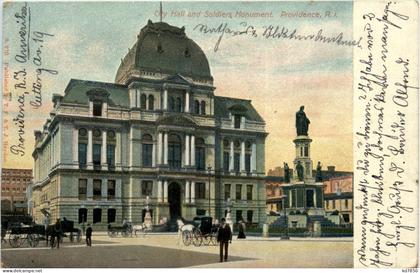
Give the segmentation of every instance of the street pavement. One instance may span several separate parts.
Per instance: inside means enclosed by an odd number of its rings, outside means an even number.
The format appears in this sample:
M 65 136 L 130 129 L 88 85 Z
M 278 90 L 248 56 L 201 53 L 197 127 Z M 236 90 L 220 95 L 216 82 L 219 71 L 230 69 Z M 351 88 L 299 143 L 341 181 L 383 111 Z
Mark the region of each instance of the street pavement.
M 115 268 L 143 268 L 216 267 L 252 268 L 263 267 L 292 267 L 305 268 L 309 267 L 322 268 L 327 267 L 334 268 L 353 267 L 353 247 L 352 238 L 291 238 L 291 240 L 281 240 L 277 238 L 266 238 L 254 236 L 249 236 L 244 240 L 234 239 L 229 248 L 229 262 L 219 263 L 218 246 L 184 246 L 177 233 L 150 234 L 136 237 L 124 238 L 120 237 L 110 238 L 104 233 L 98 233 L 93 236 L 93 247 L 88 247 L 82 243 L 71 243 L 67 241 L 60 245 L 60 249 L 52 249 L 45 247 L 45 242 L 41 241 L 37 249 L 25 245 L 20 248 L 10 248 L 6 243 L 2 244 L 1 257 L 2 267 L 23 268 L 102 268 L 110 267 Z

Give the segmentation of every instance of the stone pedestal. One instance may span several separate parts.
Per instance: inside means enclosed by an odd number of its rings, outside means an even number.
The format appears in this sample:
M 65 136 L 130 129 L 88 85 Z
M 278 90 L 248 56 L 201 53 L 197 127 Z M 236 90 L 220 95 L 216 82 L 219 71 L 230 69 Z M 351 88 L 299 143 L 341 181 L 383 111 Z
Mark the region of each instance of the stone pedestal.
M 150 212 L 151 211 L 147 211 L 144 218 L 144 224 L 145 224 L 147 228 L 151 228 L 152 226 L 152 218 Z
M 299 161 L 303 167 L 303 181 L 307 180 L 308 179 L 312 179 L 312 173 L 313 165 L 312 161 L 310 157 L 310 143 L 313 141 L 307 136 L 297 136 L 295 140 L 293 142 L 295 143 L 296 155 L 294 162 L 293 177 L 294 180 L 299 181 L 298 176 L 296 165 L 297 167 L 298 163 Z
M 321 225 L 322 224 L 318 221 L 316 221 L 314 222 L 313 231 L 313 236 L 316 237 L 320 237 L 322 232 Z
M 233 231 L 233 223 L 231 215 L 231 211 L 230 210 L 227 212 L 226 219 L 226 223 L 229 224 L 229 225 Z

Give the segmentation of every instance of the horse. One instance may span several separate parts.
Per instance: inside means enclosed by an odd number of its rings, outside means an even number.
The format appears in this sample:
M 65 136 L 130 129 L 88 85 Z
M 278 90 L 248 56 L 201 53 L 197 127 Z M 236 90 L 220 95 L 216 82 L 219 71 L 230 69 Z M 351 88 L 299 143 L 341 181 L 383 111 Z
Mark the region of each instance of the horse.
M 182 242 L 182 237 L 184 232 L 194 232 L 192 231 L 196 228 L 195 227 L 192 223 L 186 221 L 182 218 L 178 218 L 177 222 L 176 220 L 178 227 L 178 241 L 177 243 L 179 248 L 180 245 L 181 240 Z
M 146 232 L 151 231 L 151 228 L 147 227 L 148 226 L 144 223 L 143 223 L 139 225 L 136 225 L 132 226 L 132 232 L 134 232 L 134 234 L 137 238 L 137 232 L 139 232 L 143 233 L 143 237 L 148 233 Z

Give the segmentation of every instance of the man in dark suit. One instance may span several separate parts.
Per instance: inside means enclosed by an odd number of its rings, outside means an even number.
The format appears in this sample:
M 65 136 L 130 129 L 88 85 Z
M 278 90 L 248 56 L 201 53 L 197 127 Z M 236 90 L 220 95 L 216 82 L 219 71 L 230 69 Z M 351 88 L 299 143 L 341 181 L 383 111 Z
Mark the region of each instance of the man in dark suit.
M 90 224 L 86 225 L 88 226 L 86 230 L 86 242 L 87 246 L 91 246 L 91 240 L 92 232 L 92 228 Z
M 230 226 L 227 224 L 225 218 L 221 218 L 221 223 L 218 230 L 217 240 L 220 244 L 220 262 L 223 262 L 223 247 L 224 249 L 224 259 L 225 263 L 227 261 L 228 253 L 228 249 L 229 241 L 231 244 L 232 238 L 232 234 Z
M 62 228 L 61 223 L 59 217 L 56 221 L 55 225 L 53 227 L 53 232 L 51 238 L 51 248 L 54 248 L 55 240 L 57 240 L 57 249 L 59 249 L 60 240 L 62 231 Z

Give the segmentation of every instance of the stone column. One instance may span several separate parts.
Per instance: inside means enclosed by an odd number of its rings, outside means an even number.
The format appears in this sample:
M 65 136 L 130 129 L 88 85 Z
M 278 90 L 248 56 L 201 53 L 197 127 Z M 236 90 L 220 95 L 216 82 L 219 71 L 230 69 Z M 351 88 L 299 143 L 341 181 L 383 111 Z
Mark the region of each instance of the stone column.
M 108 107 L 108 106 L 107 102 L 103 102 L 102 107 L 102 111 L 101 115 L 104 117 L 107 117 Z
M 73 128 L 73 137 L 72 142 L 73 160 L 73 164 L 79 165 L 78 164 L 78 134 L 78 130 L 77 128 Z
M 185 166 L 187 166 L 191 165 L 190 162 L 190 137 L 187 133 L 185 136 Z
M 156 144 L 157 143 L 153 142 L 152 151 L 152 167 L 155 167 L 156 165 Z
M 107 199 L 108 191 L 107 193 L 108 187 L 108 183 L 107 179 L 103 178 L 101 182 L 101 199 L 103 200 L 107 200 Z
M 289 190 L 289 208 L 293 207 L 292 206 L 293 201 L 292 198 L 292 190 Z
M 162 181 L 160 180 L 158 180 L 158 185 L 157 196 L 157 200 L 159 203 L 162 202 Z
M 245 120 L 246 122 L 245 116 L 241 116 L 241 122 L 240 127 L 241 129 L 245 129 Z
M 191 166 L 195 166 L 195 136 L 193 135 L 191 135 Z
M 187 180 L 185 184 L 185 203 L 190 203 L 190 181 Z
M 163 137 L 162 132 L 159 132 L 158 134 L 158 138 L 157 155 L 157 163 L 158 165 L 162 164 L 163 143 Z
M 240 172 L 245 172 L 245 143 L 242 139 L 241 144 L 240 161 Z
M 194 205 L 195 201 L 195 183 L 193 180 L 191 183 L 191 203 L 193 203 Z
M 115 162 L 117 167 L 121 167 L 121 137 L 121 133 L 122 132 L 118 131 L 116 133 L 116 155 Z
M 93 180 L 92 178 L 88 178 L 87 183 L 87 193 L 86 195 L 88 200 L 92 200 L 93 196 Z
M 256 173 L 257 172 L 256 161 L 256 143 L 254 142 L 252 143 L 251 158 L 251 171 L 252 173 Z
M 108 166 L 107 165 L 107 133 L 105 129 L 102 132 L 102 145 L 101 158 L 101 162 L 102 168 L 103 170 L 107 170 Z
M 136 103 L 136 107 L 140 108 L 141 104 L 141 97 L 140 90 L 136 89 L 135 91 Z
M 87 162 L 88 168 L 93 168 L 93 160 L 92 155 L 93 145 L 92 134 L 92 130 L 90 127 L 88 130 L 88 137 L 87 154 Z
M 116 181 L 115 191 L 115 195 L 116 199 L 121 199 L 122 193 L 122 180 L 119 178 L 117 178 Z
M 164 164 L 167 165 L 168 163 L 168 132 L 164 132 Z
M 166 202 L 164 203 L 168 202 L 168 181 L 166 180 L 164 180 L 163 191 L 164 195 L 163 198 L 163 202 Z
M 229 164 L 229 171 L 232 172 L 234 171 L 234 143 L 232 139 L 230 142 L 230 152 L 229 161 L 230 159 Z
M 167 102 L 168 104 L 168 93 L 167 89 L 164 89 L 163 96 L 163 110 L 168 110 L 168 106 L 167 108 L 168 105 Z
M 93 114 L 93 101 L 91 100 L 89 100 L 89 116 L 91 116 L 92 118 Z
M 210 115 L 214 115 L 214 98 L 211 98 L 210 103 Z
M 315 208 L 317 208 L 316 192 L 316 187 L 313 191 L 314 205 Z
M 189 91 L 186 91 L 185 98 L 185 108 L 184 108 L 186 113 L 189 113 L 190 111 L 190 100 Z

